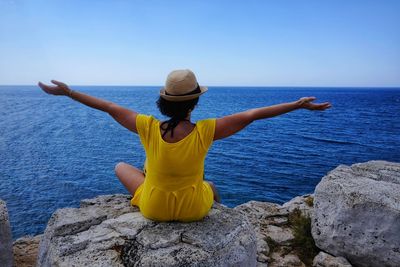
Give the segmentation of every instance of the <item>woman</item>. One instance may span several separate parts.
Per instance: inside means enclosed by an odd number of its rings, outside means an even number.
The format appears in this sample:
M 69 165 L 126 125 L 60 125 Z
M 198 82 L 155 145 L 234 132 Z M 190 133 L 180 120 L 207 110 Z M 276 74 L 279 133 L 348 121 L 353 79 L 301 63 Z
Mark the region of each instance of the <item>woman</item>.
M 119 123 L 126 128 L 138 134 L 146 152 L 146 160 L 144 168 L 144 172 L 126 163 L 121 162 L 116 165 L 115 172 L 121 182 L 133 196 L 131 204 L 139 207 L 142 215 L 150 219 L 160 221 L 194 221 L 202 219 L 208 213 L 214 200 L 219 202 L 219 197 L 215 186 L 210 182 L 204 181 L 204 162 L 207 152 L 213 141 L 231 136 L 256 120 L 273 117 L 302 108 L 312 110 L 325 110 L 331 106 L 329 102 L 318 104 L 312 103 L 316 97 L 305 97 L 293 102 L 252 109 L 220 118 L 200 120 L 195 123 L 191 123 L 191 113 L 194 109 L 200 96 L 206 92 L 207 88 L 199 85 L 193 72 L 189 70 L 176 70 L 169 74 L 164 88 L 160 90 L 160 96 L 157 104 L 161 113 L 171 118 L 162 123 L 152 116 L 140 114 L 111 102 L 96 98 L 71 89 L 66 84 L 52 80 L 56 86 L 50 86 L 39 82 L 39 86 L 48 94 L 59 95 L 65 95 L 88 106 L 108 113 Z

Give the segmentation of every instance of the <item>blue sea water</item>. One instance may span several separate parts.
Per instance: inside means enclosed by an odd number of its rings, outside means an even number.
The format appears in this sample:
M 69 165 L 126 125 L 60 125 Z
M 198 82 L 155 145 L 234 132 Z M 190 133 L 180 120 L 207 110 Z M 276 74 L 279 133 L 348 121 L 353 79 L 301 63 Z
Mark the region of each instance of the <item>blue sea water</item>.
M 195 121 L 203 118 L 218 117 L 252 108 L 292 101 L 304 96 L 316 96 L 320 102 L 329 101 L 334 107 L 324 112 L 299 110 L 277 117 L 255 122 L 234 136 L 214 142 L 205 161 L 205 177 L 217 185 L 224 203 L 231 207 L 252 200 L 282 203 L 298 195 L 312 193 L 316 185 L 325 174 L 340 164 L 350 164 L 372 160 L 400 161 L 400 90 L 379 88 L 252 88 L 212 87 L 201 99 L 197 108 L 192 114 Z M 0 198 L 7 202 L 14 239 L 24 235 L 42 233 L 50 216 L 56 209 L 66 207 L 78 207 L 81 199 L 94 197 L 101 194 L 128 193 L 119 182 L 114 173 L 114 164 L 123 161 L 142 168 L 145 157 L 138 136 L 119 125 L 108 114 L 92 109 L 65 97 L 48 95 L 35 86 L 0 86 Z M 151 114 L 163 119 L 156 107 L 158 87 L 77 87 L 73 88 L 97 97 L 109 100 L 142 113 Z

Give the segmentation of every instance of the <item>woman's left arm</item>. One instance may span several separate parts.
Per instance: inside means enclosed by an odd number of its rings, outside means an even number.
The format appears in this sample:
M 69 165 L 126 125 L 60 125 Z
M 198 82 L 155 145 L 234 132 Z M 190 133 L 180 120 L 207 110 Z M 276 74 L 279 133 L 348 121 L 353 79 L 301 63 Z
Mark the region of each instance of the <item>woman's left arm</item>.
M 40 82 L 38 83 L 39 87 L 49 94 L 56 95 L 62 95 L 67 96 L 87 106 L 100 110 L 109 114 L 119 123 L 124 127 L 131 131 L 137 133 L 136 122 L 136 117 L 138 113 L 132 110 L 125 108 L 110 101 L 108 101 L 85 94 L 71 89 L 64 83 L 58 81 L 52 80 L 51 82 L 56 85 L 53 86 L 46 85 Z

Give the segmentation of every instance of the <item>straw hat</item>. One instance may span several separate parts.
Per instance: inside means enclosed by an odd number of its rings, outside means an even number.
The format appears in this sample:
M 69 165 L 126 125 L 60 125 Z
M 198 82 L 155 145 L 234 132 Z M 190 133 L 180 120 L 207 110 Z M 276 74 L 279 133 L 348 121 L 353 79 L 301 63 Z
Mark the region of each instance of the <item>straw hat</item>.
M 160 96 L 166 100 L 176 102 L 189 100 L 194 99 L 205 93 L 208 90 L 207 87 L 201 86 L 197 83 L 197 80 L 194 74 L 191 70 L 186 69 L 184 70 L 176 70 L 171 72 L 168 76 L 165 85 L 165 87 L 160 90 Z

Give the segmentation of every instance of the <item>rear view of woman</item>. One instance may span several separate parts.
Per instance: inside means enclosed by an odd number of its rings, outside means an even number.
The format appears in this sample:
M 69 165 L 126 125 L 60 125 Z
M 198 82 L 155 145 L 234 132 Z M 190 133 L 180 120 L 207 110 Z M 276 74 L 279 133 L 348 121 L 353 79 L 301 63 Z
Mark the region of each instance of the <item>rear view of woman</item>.
M 39 86 L 48 94 L 59 95 L 65 95 L 85 105 L 108 113 L 119 123 L 126 128 L 138 134 L 146 153 L 146 160 L 142 171 L 126 163 L 120 162 L 115 167 L 115 173 L 122 183 L 132 195 L 131 204 L 138 206 L 143 216 L 153 220 L 162 221 L 194 221 L 199 220 L 206 216 L 211 207 L 214 200 L 219 202 L 219 197 L 215 186 L 210 182 L 204 181 L 204 160 L 213 141 L 231 136 L 256 120 L 273 117 L 302 108 L 313 110 L 324 110 L 330 107 L 330 103 L 314 104 L 315 97 L 305 97 L 293 102 L 252 109 L 220 118 L 212 118 L 201 120 L 195 123 L 191 122 L 191 115 L 197 104 L 200 96 L 206 92 L 207 88 L 199 85 L 193 72 L 189 70 L 177 70 L 170 73 L 167 78 L 165 87 L 161 89 L 157 105 L 161 113 L 171 119 L 162 122 L 150 115 L 140 114 L 111 102 L 96 98 L 71 89 L 66 84 L 53 80 L 54 86 L 50 86 L 39 82 Z

